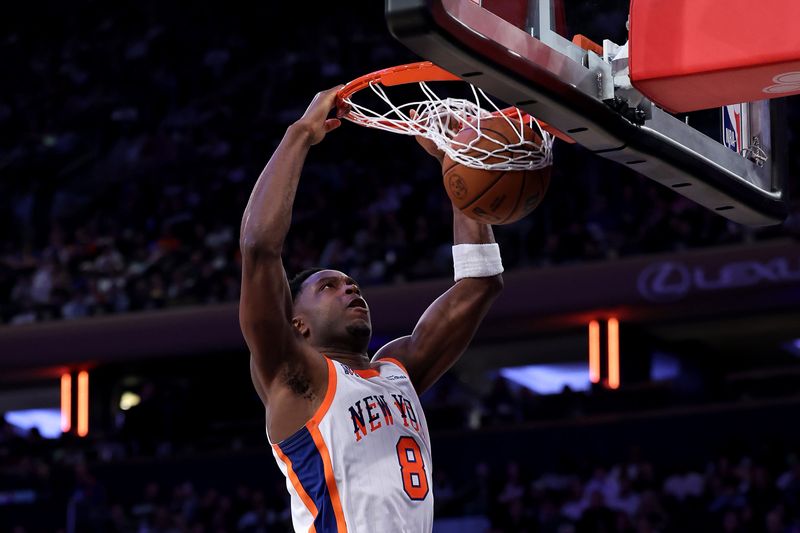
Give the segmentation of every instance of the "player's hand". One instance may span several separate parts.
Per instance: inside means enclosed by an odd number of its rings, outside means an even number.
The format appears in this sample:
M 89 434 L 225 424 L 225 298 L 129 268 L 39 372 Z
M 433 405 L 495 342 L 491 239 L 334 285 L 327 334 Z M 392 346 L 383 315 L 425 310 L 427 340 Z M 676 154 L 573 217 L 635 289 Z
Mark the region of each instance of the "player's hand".
M 344 85 L 339 85 L 330 89 L 318 93 L 314 98 L 303 115 L 294 125 L 307 134 L 307 140 L 310 145 L 315 145 L 322 141 L 327 133 L 337 128 L 342 124 L 339 118 L 328 118 L 332 109 L 335 108 L 336 94 Z
M 440 165 L 442 165 L 445 154 L 441 149 L 439 149 L 433 141 L 421 135 L 416 135 L 415 138 L 419 144 L 423 147 L 427 153 L 434 157 L 439 161 Z M 413 119 L 416 115 L 416 111 L 412 109 L 409 112 L 410 117 Z

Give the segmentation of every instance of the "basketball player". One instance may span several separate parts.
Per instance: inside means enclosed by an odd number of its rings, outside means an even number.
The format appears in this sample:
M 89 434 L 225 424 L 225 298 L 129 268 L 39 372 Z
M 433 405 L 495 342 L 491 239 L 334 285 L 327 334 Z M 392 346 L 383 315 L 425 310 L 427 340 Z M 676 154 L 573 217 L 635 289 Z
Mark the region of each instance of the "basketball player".
M 292 207 L 307 151 L 341 123 L 329 117 L 338 87 L 317 94 L 302 118 L 290 126 L 255 185 L 243 216 L 240 243 L 243 261 L 240 324 L 251 353 L 251 379 L 266 409 L 266 431 L 279 467 L 287 479 L 294 529 L 303 532 L 431 532 L 433 515 L 430 437 L 418 396 L 427 389 L 460 358 L 503 284 L 501 259 L 490 226 L 473 221 L 454 209 L 454 262 L 456 283 L 427 308 L 411 334 L 386 344 L 370 359 L 367 351 L 372 331 L 370 310 L 356 281 L 338 270 L 309 270 L 288 281 L 281 261 L 282 246 L 290 225 Z M 418 139 L 425 149 L 441 161 L 442 155 L 429 140 Z

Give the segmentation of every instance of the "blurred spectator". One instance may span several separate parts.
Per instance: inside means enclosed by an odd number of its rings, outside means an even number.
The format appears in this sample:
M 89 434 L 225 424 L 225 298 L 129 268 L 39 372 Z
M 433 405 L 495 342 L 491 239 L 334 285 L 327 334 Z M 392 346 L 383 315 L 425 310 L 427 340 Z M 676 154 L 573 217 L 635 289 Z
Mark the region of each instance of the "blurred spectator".
M 612 465 L 586 463 L 584 467 L 552 471 L 531 479 L 524 456 L 511 458 L 503 464 L 478 463 L 472 472 L 451 471 L 439 465 L 433 478 L 438 518 L 456 525 L 460 516 L 473 523 L 491 522 L 491 531 L 501 533 L 556 533 L 609 532 L 620 533 L 720 531 L 729 532 L 800 533 L 800 514 L 794 504 L 795 465 L 792 455 L 782 462 L 771 456 L 760 462 L 747 459 L 734 464 L 727 456 L 715 456 L 705 475 L 689 463 L 673 468 L 644 460 L 637 451 L 632 456 L 648 477 L 654 469 L 662 483 L 640 491 L 628 474 L 632 472 L 631 460 Z M 276 468 L 264 471 L 264 481 L 256 486 L 241 484 L 217 488 L 213 469 L 198 471 L 180 481 L 149 481 L 136 471 L 153 465 L 165 480 L 184 470 L 183 462 L 193 454 L 189 448 L 173 458 L 146 458 L 128 445 L 123 453 L 105 458 L 101 468 L 88 468 L 93 452 L 111 444 L 105 439 L 75 440 L 65 437 L 56 441 L 44 441 L 35 433 L 21 433 L 6 424 L 0 425 L 0 456 L 14 459 L 0 464 L 0 492 L 9 488 L 31 490 L 42 512 L 26 523 L 8 524 L 0 514 L 0 524 L 12 532 L 19 525 L 32 532 L 41 530 L 133 532 L 162 531 L 289 531 L 291 519 L 285 481 Z M 205 457 L 227 465 L 224 447 Z M 692 479 L 690 490 L 676 491 L 676 479 Z M 494 428 L 496 438 L 506 438 Z M 469 432 L 461 441 L 470 443 Z M 30 483 L 38 475 L 40 483 Z M 259 453 L 270 454 L 260 446 Z
M 303 10 L 300 4 L 254 5 L 246 11 L 214 8 L 210 25 L 200 16 L 188 20 L 173 5 L 125 1 L 100 8 L 87 1 L 52 7 L 53 17 L 43 21 L 33 6 L 21 5 L 0 29 L 0 56 L 8 73 L 0 103 L 0 168 L 9 179 L 0 180 L 0 323 L 16 325 L 170 307 L 237 301 L 239 288 L 238 226 L 251 186 L 289 122 L 298 118 L 315 91 L 377 69 L 414 59 L 386 33 L 381 10 L 372 5 L 350 10 L 347 28 L 331 26 L 321 10 Z M 346 270 L 364 286 L 450 275 L 450 204 L 443 192 L 435 163 L 411 142 L 348 125 L 314 150 L 306 165 L 295 204 L 293 226 L 285 247 L 289 273 L 320 264 Z M 597 260 L 622 256 L 797 235 L 796 212 L 783 229 L 753 230 L 736 226 L 663 188 L 582 151 L 559 144 L 547 198 L 535 213 L 518 224 L 494 228 L 508 268 Z M 303 19 L 303 39 L 287 32 L 265 32 L 258 21 Z
M 244 8 L 197 3 L 191 17 L 171 3 L 121 1 L 108 6 L 92 2 L 48 3 L 45 17 L 38 3 L 21 3 L 6 12 L 0 26 L 0 53 L 5 73 L 0 108 L 0 322 L 8 326 L 239 300 L 238 228 L 252 185 L 287 126 L 300 115 L 315 91 L 389 65 L 416 60 L 386 33 L 380 3 L 366 3 L 347 13 L 347 24 L 331 24 L 328 11 L 297 3 L 263 3 Z M 284 482 L 273 469 L 258 486 L 218 487 L 200 471 L 189 480 L 175 465 L 201 448 L 227 458 L 230 442 L 182 442 L 171 434 L 189 423 L 169 413 L 160 389 L 151 383 L 141 389 L 142 403 L 128 411 L 121 435 L 76 442 L 68 436 L 52 443 L 0 421 L 0 484 L 16 494 L 35 495 L 37 513 L 49 526 L 11 524 L 8 531 L 287 531 L 291 520 Z M 719 456 L 707 472 L 692 464 L 674 468 L 638 457 L 616 466 L 592 464 L 581 470 L 555 470 L 531 480 L 524 455 L 471 465 L 466 472 L 437 470 L 433 488 L 443 515 L 489 517 L 497 531 L 693 531 L 749 531 L 800 532 L 800 462 L 754 462 L 734 468 Z M 347 125 L 311 153 L 301 180 L 285 257 L 289 274 L 318 263 L 346 270 L 366 286 L 450 275 L 451 212 L 436 164 L 409 140 Z M 557 149 L 553 180 L 544 203 L 525 221 L 495 230 L 508 269 L 580 262 L 800 235 L 797 205 L 783 228 L 744 229 L 608 162 L 562 144 Z M 498 433 L 525 420 L 579 419 L 589 413 L 588 394 L 567 389 L 554 399 L 519 391 L 499 376 L 487 398 L 476 399 L 445 382 L 434 394 L 432 415 L 450 421 L 449 431 L 464 431 L 466 406 L 477 405 L 474 427 L 493 426 Z M 153 462 L 179 479 L 114 479 L 114 468 L 130 472 Z M 302 32 L 264 31 L 271 21 L 296 21 Z M 634 396 L 627 409 L 651 404 Z M 790 179 L 798 173 L 797 157 L 790 161 Z M 795 131 L 788 151 L 798 155 Z M 797 105 L 789 121 L 797 123 Z
M 577 525 L 577 533 L 609 533 L 616 530 L 616 518 L 614 513 L 605 503 L 605 499 L 602 492 L 595 490 L 590 495 L 588 505 L 581 515 Z

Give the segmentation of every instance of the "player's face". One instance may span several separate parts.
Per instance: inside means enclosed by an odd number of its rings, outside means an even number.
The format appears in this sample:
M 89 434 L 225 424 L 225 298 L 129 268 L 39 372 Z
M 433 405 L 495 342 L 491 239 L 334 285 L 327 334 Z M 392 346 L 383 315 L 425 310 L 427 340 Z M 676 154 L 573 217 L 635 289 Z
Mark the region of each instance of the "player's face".
M 350 338 L 369 341 L 371 334 L 371 323 L 369 307 L 363 298 L 360 289 L 355 281 L 344 273 L 334 270 L 322 270 L 309 277 L 304 283 L 295 305 L 298 315 L 305 321 L 310 333 L 311 339 L 320 342 L 330 342 L 331 339 Z

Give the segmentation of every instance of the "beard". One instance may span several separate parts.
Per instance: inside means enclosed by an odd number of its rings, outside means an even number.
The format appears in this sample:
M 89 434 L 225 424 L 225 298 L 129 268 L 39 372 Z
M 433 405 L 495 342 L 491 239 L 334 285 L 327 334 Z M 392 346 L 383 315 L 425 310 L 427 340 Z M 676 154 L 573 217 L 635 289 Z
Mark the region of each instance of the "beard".
M 371 336 L 371 327 L 365 322 L 359 323 L 346 325 L 346 331 L 351 337 L 359 339 L 368 338 Z

